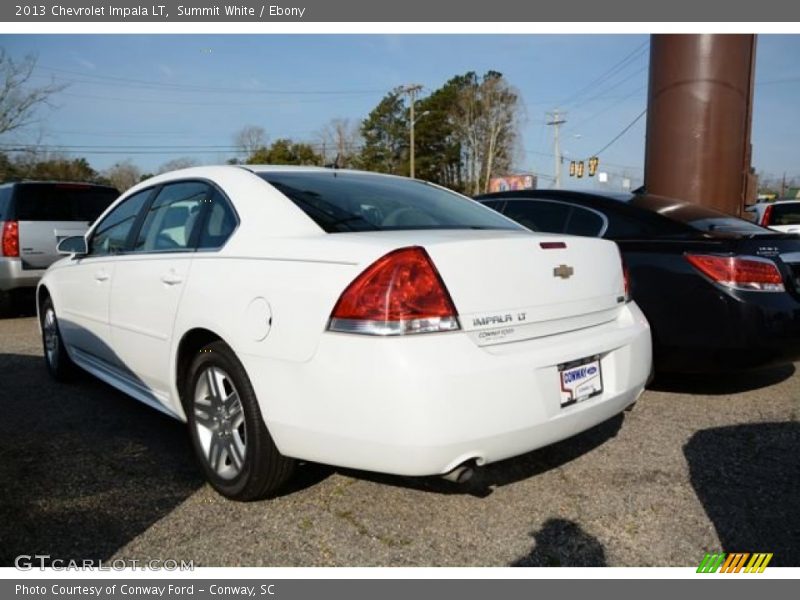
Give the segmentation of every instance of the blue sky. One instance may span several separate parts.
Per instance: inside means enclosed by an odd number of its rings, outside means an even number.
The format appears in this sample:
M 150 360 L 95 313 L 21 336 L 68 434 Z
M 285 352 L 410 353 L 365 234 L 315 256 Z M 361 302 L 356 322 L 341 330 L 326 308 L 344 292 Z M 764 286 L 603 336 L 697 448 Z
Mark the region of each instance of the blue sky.
M 562 150 L 566 156 L 587 157 L 603 147 L 643 110 L 646 100 L 648 35 L 447 35 L 107 35 L 2 35 L 0 45 L 15 57 L 36 53 L 39 67 L 34 82 L 42 83 L 54 78 L 71 84 L 57 98 L 55 107 L 41 114 L 41 127 L 14 136 L 13 143 L 31 142 L 41 135 L 44 143 L 71 146 L 95 146 L 81 151 L 98 170 L 130 157 L 146 172 L 175 157 L 190 156 L 202 163 L 220 162 L 232 155 L 233 134 L 248 123 L 262 126 L 272 140 L 283 137 L 316 142 L 318 131 L 333 118 L 362 119 L 387 91 L 400 84 L 421 83 L 430 92 L 454 75 L 472 70 L 481 73 L 491 69 L 502 72 L 519 91 L 525 105 L 518 170 L 553 174 L 552 130 L 545 125 L 545 112 L 558 107 L 566 111 L 567 124 L 562 129 Z M 760 35 L 757 56 L 756 93 L 753 130 L 754 166 L 771 174 L 800 175 L 796 150 L 800 134 L 800 35 L 782 36 Z M 626 174 L 639 184 L 642 175 L 645 119 L 640 120 L 602 155 L 601 170 L 608 170 L 615 184 Z M 185 146 L 166 153 L 152 146 Z M 600 77 L 621 60 L 623 64 L 607 77 Z M 593 179 L 582 182 L 583 186 L 599 185 Z

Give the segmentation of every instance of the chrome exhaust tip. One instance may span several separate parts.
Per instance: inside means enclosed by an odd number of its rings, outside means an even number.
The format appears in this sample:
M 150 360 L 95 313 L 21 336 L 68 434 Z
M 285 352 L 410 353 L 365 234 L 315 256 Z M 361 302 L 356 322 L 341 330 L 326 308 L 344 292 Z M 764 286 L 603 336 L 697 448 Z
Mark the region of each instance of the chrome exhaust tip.
M 451 482 L 459 484 L 465 483 L 471 479 L 474 473 L 474 470 L 470 465 L 462 464 L 451 471 L 441 476 L 444 479 Z

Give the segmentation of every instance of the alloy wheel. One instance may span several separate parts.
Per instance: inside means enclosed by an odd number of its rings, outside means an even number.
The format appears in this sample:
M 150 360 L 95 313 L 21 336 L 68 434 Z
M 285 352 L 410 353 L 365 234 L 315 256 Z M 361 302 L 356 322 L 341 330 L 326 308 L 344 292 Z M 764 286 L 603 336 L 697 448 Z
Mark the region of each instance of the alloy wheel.
M 194 393 L 194 417 L 197 434 L 206 464 L 220 477 L 227 480 L 235 478 L 243 470 L 246 454 L 245 418 L 240 398 L 231 378 L 226 372 L 216 366 L 210 366 L 203 370 L 197 380 Z

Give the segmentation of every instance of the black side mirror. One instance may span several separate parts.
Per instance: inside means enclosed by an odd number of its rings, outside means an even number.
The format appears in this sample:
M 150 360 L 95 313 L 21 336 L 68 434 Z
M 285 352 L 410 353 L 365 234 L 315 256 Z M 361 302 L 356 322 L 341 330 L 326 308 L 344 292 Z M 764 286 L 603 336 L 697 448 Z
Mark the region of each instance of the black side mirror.
M 71 236 L 63 239 L 57 244 L 57 252 L 63 255 L 84 256 L 89 253 L 86 240 L 83 236 Z

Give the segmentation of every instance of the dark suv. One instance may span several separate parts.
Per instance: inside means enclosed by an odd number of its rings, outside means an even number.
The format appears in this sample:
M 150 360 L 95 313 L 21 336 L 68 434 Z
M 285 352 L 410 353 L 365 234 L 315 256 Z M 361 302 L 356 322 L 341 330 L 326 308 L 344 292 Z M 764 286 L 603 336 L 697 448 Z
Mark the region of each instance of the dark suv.
M 47 267 L 59 258 L 56 249 L 58 242 L 65 237 L 83 235 L 91 224 L 119 195 L 118 190 L 109 186 L 81 183 L 20 181 L 0 185 L 0 313 L 6 312 L 11 304 L 12 294 L 34 288 Z

